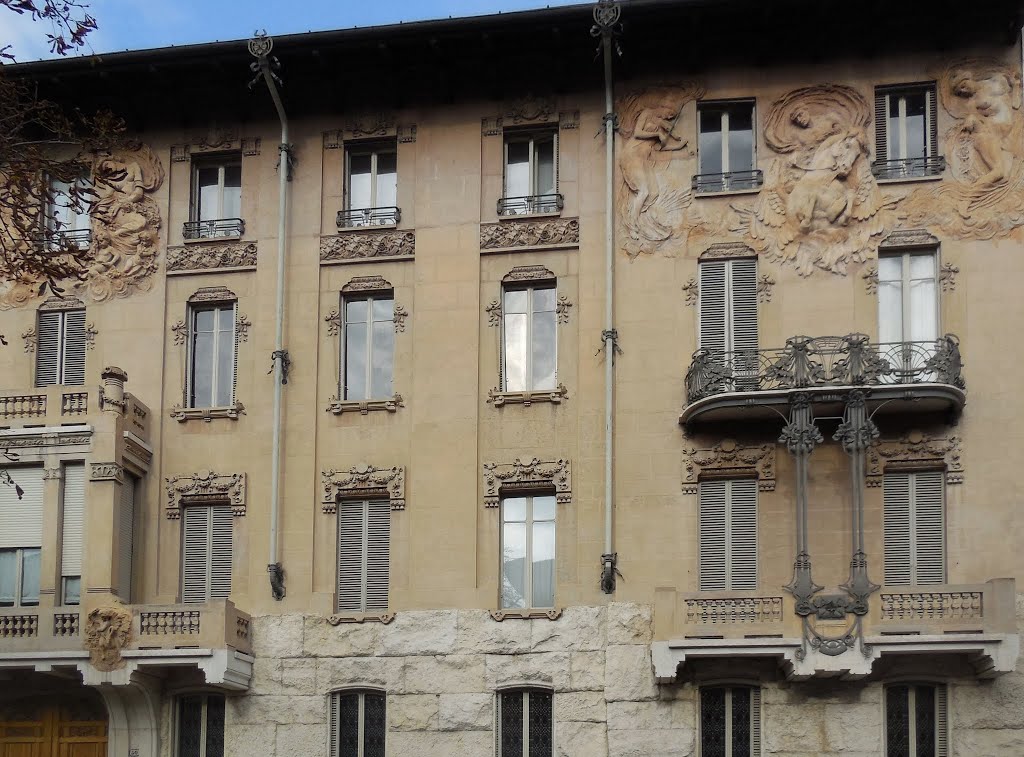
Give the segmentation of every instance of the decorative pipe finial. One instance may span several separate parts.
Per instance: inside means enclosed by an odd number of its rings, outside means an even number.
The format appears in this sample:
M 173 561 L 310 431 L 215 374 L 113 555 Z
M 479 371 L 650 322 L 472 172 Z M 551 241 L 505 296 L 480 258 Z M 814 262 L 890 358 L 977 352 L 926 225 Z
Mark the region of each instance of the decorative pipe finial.
M 593 16 L 595 24 L 591 30 L 591 34 L 595 37 L 606 34 L 615 34 L 618 30 L 616 29 L 621 15 L 621 8 L 615 0 L 599 0 L 596 4 L 593 10 Z
M 262 58 L 268 56 L 273 47 L 273 38 L 268 35 L 265 30 L 257 30 L 248 42 L 248 50 L 255 58 Z

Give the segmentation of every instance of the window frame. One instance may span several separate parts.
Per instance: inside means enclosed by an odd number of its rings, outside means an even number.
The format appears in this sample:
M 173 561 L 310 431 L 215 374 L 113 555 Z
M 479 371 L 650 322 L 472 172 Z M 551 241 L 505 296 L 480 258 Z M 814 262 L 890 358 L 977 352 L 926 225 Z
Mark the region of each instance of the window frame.
M 15 556 L 15 592 L 13 604 L 0 603 L 0 608 L 39 608 L 40 602 L 41 574 L 39 584 L 36 588 L 35 602 L 26 603 L 24 597 L 25 590 L 24 581 L 25 576 L 24 565 L 26 552 L 39 552 L 40 569 L 41 565 L 42 547 L 5 547 L 0 549 L 0 553 L 8 553 L 13 552 Z
M 883 494 L 882 555 L 884 582 L 886 586 L 938 586 L 947 582 L 948 576 L 947 500 L 946 471 L 942 468 L 923 468 L 911 470 L 892 470 L 883 472 L 882 481 Z M 918 474 L 931 474 L 938 477 L 941 500 L 939 506 L 941 553 L 940 567 L 942 576 L 940 581 L 919 581 L 918 546 L 918 535 L 919 501 L 916 495 L 917 478 Z M 907 552 L 908 562 L 907 566 L 908 582 L 891 581 L 887 571 L 889 532 L 889 512 L 886 506 L 886 496 L 891 476 L 904 475 L 908 476 Z
M 564 201 L 560 191 L 559 148 L 559 130 L 557 124 L 542 124 L 529 127 L 503 130 L 502 155 L 502 175 L 501 196 L 498 202 L 498 215 L 504 217 L 530 215 L 557 215 L 562 211 Z M 509 183 L 509 146 L 523 143 L 528 144 L 528 192 L 524 194 L 510 194 Z M 539 185 L 539 168 L 537 143 L 549 141 L 552 146 L 552 188 L 548 191 L 543 191 Z M 513 199 L 521 199 L 522 203 L 514 204 L 507 202 Z M 540 201 L 542 197 L 552 199 Z
M 558 389 L 559 342 L 558 331 L 558 289 L 556 280 L 539 280 L 513 284 L 503 284 L 501 288 L 501 302 L 502 316 L 500 324 L 500 342 L 499 346 L 500 358 L 500 391 L 504 393 L 527 392 L 552 392 Z M 507 325 L 509 314 L 506 297 L 511 292 L 527 292 L 526 321 L 526 364 L 523 369 L 527 384 L 521 388 L 511 388 L 509 384 L 507 330 Z M 554 375 L 551 387 L 534 387 L 533 367 L 535 354 L 533 334 L 535 317 L 540 313 L 550 313 L 553 322 L 554 343 L 553 347 Z M 535 311 L 533 305 L 536 290 L 551 290 L 553 306 L 550 311 Z
M 221 300 L 219 301 L 188 303 L 187 310 L 186 370 L 184 393 L 184 409 L 210 410 L 232 408 L 236 404 L 238 342 L 238 300 Z M 214 343 L 211 376 L 211 405 L 198 404 L 195 397 L 195 342 L 197 334 L 196 320 L 200 312 L 215 312 Z M 220 313 L 230 307 L 232 311 L 230 348 L 232 349 L 230 400 L 227 405 L 213 404 L 220 388 L 219 375 L 219 353 L 221 336 L 220 321 Z
M 387 692 L 383 689 L 371 686 L 354 686 L 332 690 L 327 696 L 328 722 L 328 756 L 337 757 L 340 751 L 339 741 L 342 733 L 340 714 L 340 697 L 358 695 L 357 729 L 358 753 L 359 757 L 364 757 L 366 735 L 365 730 L 365 705 L 367 696 L 374 696 L 379 697 L 383 700 L 384 712 L 384 753 L 387 754 L 388 744 L 387 709 Z M 337 721 L 333 721 L 337 711 Z
M 225 732 L 226 736 L 226 697 L 221 693 L 205 691 L 180 693 L 175 696 L 174 717 L 173 751 L 174 757 L 207 757 L 207 737 L 209 703 L 211 698 L 219 700 L 224 710 Z M 196 697 L 201 698 L 200 747 L 198 755 L 182 755 L 181 733 L 182 721 L 181 707 L 184 699 Z M 224 739 L 222 738 L 219 755 L 224 756 Z
M 697 172 L 694 178 L 694 186 L 698 194 L 710 194 L 749 191 L 759 191 L 762 181 L 758 174 L 757 151 L 757 117 L 756 98 L 736 98 L 721 100 L 704 100 L 697 103 L 696 121 L 697 141 Z M 729 122 L 733 112 L 749 106 L 750 111 L 751 131 L 751 144 L 750 167 L 740 170 L 734 169 L 730 166 L 729 133 Z M 720 130 L 721 136 L 720 172 L 709 172 L 704 170 L 701 143 L 701 109 L 721 110 Z M 729 175 L 733 173 L 750 173 L 749 186 L 730 186 Z M 722 176 L 721 187 L 703 189 L 698 186 L 700 177 Z
M 727 478 L 710 478 L 698 482 L 698 590 L 702 592 L 757 592 L 760 576 L 760 509 L 758 479 L 752 476 Z M 723 557 L 724 587 L 704 589 L 702 584 L 704 579 L 704 549 L 703 538 L 705 527 L 703 519 L 705 487 L 714 484 L 725 484 L 723 516 L 725 531 L 721 536 L 725 546 Z M 744 588 L 735 586 L 737 582 L 743 583 L 734 573 L 735 562 L 733 549 L 737 525 L 734 513 L 736 503 L 733 494 L 733 485 L 739 482 L 749 483 L 752 492 L 753 504 L 752 555 L 746 561 L 753 565 L 752 585 Z
M 874 87 L 875 108 L 874 119 L 875 156 L 871 168 L 878 180 L 889 182 L 939 178 L 945 169 L 945 159 L 942 154 L 938 132 L 938 90 L 936 81 L 926 81 L 878 85 Z M 921 158 L 906 158 L 907 136 L 906 96 L 910 94 L 924 94 L 923 138 L 924 154 Z M 892 134 L 889 127 L 890 111 L 893 97 L 897 97 L 897 120 L 899 127 L 899 142 L 903 155 L 894 155 Z M 916 167 L 912 164 L 916 160 L 923 161 Z
M 725 719 L 726 757 L 731 757 L 735 746 L 732 737 L 732 704 L 735 690 L 740 689 L 749 692 L 750 702 L 750 737 L 749 752 L 752 757 L 759 757 L 762 753 L 762 739 L 761 735 L 763 718 L 762 708 L 763 699 L 761 686 L 757 683 L 738 681 L 702 682 L 697 689 L 696 705 L 697 713 L 697 757 L 704 757 L 704 736 L 705 728 L 703 692 L 709 689 L 724 689 L 726 693 L 725 704 Z
M 394 395 L 395 340 L 391 341 L 390 376 L 391 393 L 380 396 L 374 396 L 372 383 L 374 350 L 373 325 L 377 323 L 391 323 L 394 329 L 395 298 L 394 289 L 379 289 L 362 292 L 341 293 L 340 301 L 339 360 L 338 396 L 345 402 L 356 402 L 391 399 Z M 355 302 L 366 302 L 366 321 L 358 322 L 366 325 L 365 371 L 364 378 L 367 397 L 351 397 L 348 382 L 348 359 L 349 355 L 348 340 L 349 328 L 348 305 Z M 373 320 L 373 303 L 380 300 L 391 300 L 391 318 L 379 321 Z
M 199 604 L 229 598 L 233 588 L 236 553 L 234 548 L 236 537 L 234 522 L 234 514 L 230 500 L 213 500 L 186 504 L 182 507 L 180 538 L 179 563 L 179 596 L 182 604 Z M 204 587 L 203 598 L 199 600 L 186 598 L 188 543 L 186 532 L 190 511 L 203 510 L 207 513 L 204 567 Z M 215 569 L 215 546 L 217 542 L 215 535 L 215 508 L 223 508 L 219 515 L 231 524 L 230 562 L 227 579 L 228 591 L 224 596 L 213 596 Z
M 345 145 L 344 154 L 344 170 L 343 187 L 344 209 L 349 211 L 368 210 L 390 206 L 384 206 L 379 203 L 378 188 L 379 172 L 378 168 L 379 156 L 383 154 L 394 155 L 395 161 L 396 207 L 397 205 L 398 166 L 398 150 L 396 141 L 379 142 L 375 141 L 361 142 L 357 141 Z M 351 182 L 352 176 L 351 163 L 352 157 L 369 155 L 371 159 L 370 180 L 370 202 L 366 207 L 352 206 L 352 191 Z
M 502 494 L 499 504 L 499 521 L 500 525 L 499 540 L 499 590 L 498 605 L 503 610 L 547 610 L 557 608 L 557 570 L 558 536 L 557 497 L 555 491 L 542 489 L 507 492 Z M 506 580 L 505 541 L 506 543 L 505 529 L 506 523 L 524 524 L 526 533 L 526 554 L 524 560 L 524 607 L 506 606 L 504 589 Z M 534 599 L 533 568 L 533 526 L 537 523 L 551 523 L 554 530 L 554 548 L 553 565 L 550 590 L 552 601 L 550 606 L 535 604 Z M 524 520 L 506 521 L 505 516 L 506 509 L 505 502 L 511 499 L 526 499 L 526 512 Z M 549 497 L 552 501 L 552 518 L 538 520 L 534 519 L 534 501 L 536 497 Z
M 391 502 L 387 496 L 363 498 L 340 498 L 337 504 L 336 524 L 335 593 L 335 612 L 339 614 L 386 613 L 391 603 L 390 589 L 391 581 Z M 361 511 L 360 597 L 359 609 L 341 608 L 341 566 L 342 514 L 345 508 L 360 507 Z M 387 601 L 384 607 L 368 607 L 369 599 L 371 564 L 371 550 L 373 538 L 371 531 L 371 517 L 374 506 L 387 513 L 388 524 L 387 535 L 388 563 L 386 567 L 387 577 L 386 597 Z M 382 569 L 377 565 L 377 571 Z
M 909 754 L 917 754 L 917 730 L 916 717 L 910 717 L 916 710 L 917 688 L 928 687 L 934 690 L 934 705 L 932 714 L 935 730 L 935 751 L 933 757 L 948 757 L 950 736 L 948 688 L 945 682 L 915 679 L 908 680 L 898 680 L 887 683 L 883 686 L 882 715 L 882 755 L 889 755 L 889 719 L 888 714 L 890 691 L 896 688 L 908 688 L 907 711 L 907 722 L 909 731 L 907 735 Z
M 507 696 L 522 696 L 523 721 L 522 726 L 522 740 L 523 750 L 522 755 L 512 755 L 507 757 L 530 757 L 529 727 L 530 697 L 531 693 L 540 693 L 549 697 L 551 728 L 551 740 L 552 748 L 551 757 L 554 757 L 557 740 L 557 721 L 554 716 L 555 710 L 555 691 L 545 686 L 527 684 L 503 687 L 495 692 L 495 705 L 494 709 L 495 717 L 494 733 L 495 737 L 495 757 L 506 757 L 502 752 L 502 706 L 503 698 Z
M 912 278 L 912 257 L 930 257 L 932 264 L 932 276 L 927 280 L 931 281 L 933 293 L 932 302 L 935 330 L 932 337 L 920 341 L 931 342 L 938 338 L 942 332 L 940 298 L 940 271 L 939 250 L 934 247 L 916 247 L 912 248 L 885 251 L 881 251 L 879 255 L 878 276 L 879 274 L 876 315 L 880 337 L 882 322 L 882 297 L 883 285 L 895 280 L 882 280 L 882 259 L 900 259 L 901 273 L 900 277 L 901 315 L 901 342 L 910 342 L 908 330 L 913 325 L 912 294 L 914 282 L 926 280 Z
M 191 167 L 190 199 L 189 218 L 190 222 L 208 222 L 227 219 L 224 213 L 224 202 L 225 190 L 227 186 L 225 176 L 227 167 L 237 167 L 239 171 L 239 181 L 238 190 L 241 199 L 242 182 L 242 154 L 230 153 L 223 153 L 216 155 L 206 155 L 194 158 Z M 200 170 L 216 167 L 218 171 L 217 198 L 217 212 L 212 218 L 203 218 L 200 193 L 199 176 Z M 233 234 L 222 234 L 218 236 L 233 236 Z M 241 216 L 241 201 L 239 211 Z
M 84 167 L 73 181 L 66 181 L 51 174 L 46 177 L 50 196 L 44 220 L 45 231 L 48 235 L 51 250 L 58 246 L 57 241 L 69 233 L 73 234 L 71 242 L 81 250 L 88 249 L 91 243 L 92 233 L 92 220 L 89 201 L 81 196 L 78 201 L 83 206 L 76 210 L 68 205 L 59 203 L 57 198 L 70 197 L 71 187 L 77 187 L 80 193 L 86 194 L 92 191 L 92 177 Z M 65 210 L 71 221 L 62 228 L 56 228 L 61 212 Z M 67 190 L 57 187 L 58 184 L 66 186 Z M 74 232 L 88 232 L 85 236 Z

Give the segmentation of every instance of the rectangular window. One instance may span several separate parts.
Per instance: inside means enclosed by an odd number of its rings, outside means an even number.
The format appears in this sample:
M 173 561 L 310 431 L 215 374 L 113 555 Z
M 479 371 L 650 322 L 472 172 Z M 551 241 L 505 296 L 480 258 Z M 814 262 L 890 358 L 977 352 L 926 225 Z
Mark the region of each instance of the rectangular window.
M 0 484 L 0 607 L 38 606 L 40 582 L 40 550 L 42 542 L 43 482 L 43 468 L 34 466 L 4 469 L 18 487 Z
M 502 323 L 502 390 L 509 392 L 554 390 L 557 386 L 557 299 L 555 287 L 553 283 L 523 288 L 511 288 L 503 290 Z
M 498 205 L 498 215 L 518 215 L 538 213 L 555 213 L 562 209 L 562 199 L 558 192 L 557 147 L 557 130 L 547 130 L 542 132 L 526 133 L 506 133 L 504 147 L 504 194 Z
M 214 599 L 227 598 L 231 592 L 233 514 L 231 505 L 189 505 L 184 508 L 182 545 L 182 601 L 186 603 L 202 603 Z
M 349 501 L 343 500 L 338 503 L 337 610 L 359 612 L 384 611 L 388 608 L 390 551 L 390 523 L 391 509 L 389 500 Z
M 189 336 L 188 363 L 189 367 L 186 390 L 187 406 L 193 408 L 228 407 L 234 404 L 236 335 L 235 330 L 235 303 L 231 302 L 201 307 L 191 307 L 189 311 Z
M 946 686 L 925 684 L 887 686 L 885 692 L 885 736 L 887 757 L 948 757 L 948 723 Z
M 345 210 L 339 217 L 338 225 L 342 227 L 354 227 L 374 225 L 394 225 L 400 220 L 397 204 L 397 151 L 395 145 L 361 145 L 348 148 L 346 152 Z
M 754 133 L 754 103 L 750 101 L 701 103 L 698 107 L 699 138 L 698 143 L 699 173 L 694 178 L 693 187 L 696 192 L 716 192 L 755 189 L 761 185 L 761 172 L 756 169 Z
M 700 757 L 758 757 L 761 753 L 761 702 L 760 689 L 753 687 L 732 686 L 728 687 L 701 687 L 700 692 Z
M 898 179 L 937 175 L 944 171 L 944 161 L 938 154 L 936 93 L 934 84 L 875 88 L 876 159 L 871 168 L 878 179 Z
M 223 757 L 224 752 L 225 701 L 223 696 L 207 694 L 180 697 L 178 701 L 177 724 L 177 757 Z
M 733 479 L 699 482 L 699 587 L 701 591 L 757 590 L 757 479 Z
M 945 471 L 921 471 L 909 473 L 885 473 L 883 482 L 884 520 L 884 562 L 885 584 L 890 586 L 905 585 L 938 584 L 945 582 L 945 536 L 944 503 Z
M 222 158 L 218 160 L 200 160 L 193 163 L 193 171 L 190 222 L 185 226 L 184 239 L 197 239 L 238 236 L 244 232 L 244 223 L 241 217 L 241 159 Z
M 553 757 L 553 694 L 549 691 L 539 689 L 500 691 L 497 698 L 496 736 L 498 757 Z
M 502 529 L 501 538 L 502 564 L 501 580 L 502 608 L 554 608 L 555 572 L 555 522 L 556 498 L 553 494 L 503 498 L 501 502 Z
M 47 212 L 46 222 L 50 233 L 49 237 L 52 248 L 58 248 L 61 239 L 81 249 L 87 249 L 91 241 L 91 218 L 90 214 L 91 182 L 85 177 L 72 181 L 67 181 L 52 177 L 50 181 L 50 206 Z
M 383 693 L 369 692 L 342 691 L 331 694 L 329 708 L 330 748 L 329 753 L 330 757 L 384 757 L 386 742 L 386 698 Z
M 125 471 L 121 486 L 117 512 L 117 546 L 116 550 L 117 560 L 117 583 L 113 590 L 124 603 L 130 603 L 132 598 L 132 578 L 135 513 L 135 498 L 138 487 L 136 478 Z
M 345 400 L 385 399 L 393 396 L 394 326 L 394 296 L 389 292 L 354 298 L 342 297 L 343 322 L 341 355 L 342 359 L 341 374 L 344 385 L 340 389 Z
M 82 538 L 85 498 L 85 469 L 83 463 L 74 463 L 63 466 L 61 569 L 62 601 L 64 605 L 76 605 L 80 604 L 82 556 Z
M 736 391 L 757 389 L 759 362 L 757 351 L 758 347 L 757 265 L 757 259 L 707 260 L 699 264 L 699 324 L 698 345 L 700 349 L 709 351 L 711 360 L 722 365 L 732 374 Z
M 879 341 L 883 343 L 920 342 L 932 342 L 939 336 L 938 311 L 938 293 L 936 269 L 936 254 L 931 250 L 879 256 L 878 273 L 878 297 Z
M 81 386 L 85 384 L 86 320 L 85 309 L 73 310 L 39 310 L 37 321 L 36 370 L 36 386 L 65 385 Z

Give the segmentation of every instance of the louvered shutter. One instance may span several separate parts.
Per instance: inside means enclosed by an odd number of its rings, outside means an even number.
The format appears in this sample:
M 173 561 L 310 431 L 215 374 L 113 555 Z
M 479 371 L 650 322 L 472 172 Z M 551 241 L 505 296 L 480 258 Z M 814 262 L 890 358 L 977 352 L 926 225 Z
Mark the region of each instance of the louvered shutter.
M 131 603 L 133 545 L 134 531 L 134 520 L 136 481 L 134 477 L 126 473 L 120 491 L 120 498 L 117 515 L 118 519 L 117 530 L 118 535 L 117 562 L 117 583 L 116 592 L 123 602 Z
M 936 748 L 935 753 L 936 757 L 948 757 L 949 753 L 949 733 L 947 688 L 943 685 L 937 685 L 935 691 L 935 708 L 936 736 L 935 740 Z
M 704 591 L 724 591 L 727 586 L 727 481 L 709 481 L 699 483 L 699 590 Z
M 887 110 L 888 100 L 885 90 L 876 88 L 875 93 L 875 162 L 884 162 L 888 160 L 887 130 L 888 118 Z
M 85 471 L 83 463 L 64 465 L 63 476 L 62 550 L 61 555 L 61 577 L 76 577 L 81 576 L 84 512 L 85 484 Z
M 729 565 L 727 590 L 757 590 L 757 479 L 743 479 L 726 482 L 728 495 L 728 515 Z
M 936 584 L 945 582 L 944 496 L 944 471 L 926 471 L 910 474 L 914 504 L 912 511 L 913 522 L 914 574 L 911 581 L 915 584 Z
M 699 348 L 721 353 L 727 350 L 726 330 L 727 326 L 726 297 L 726 273 L 727 261 L 708 261 L 699 264 Z
M 183 521 L 182 601 L 186 603 L 201 603 L 207 601 L 208 591 L 208 547 L 210 535 L 210 507 L 193 506 L 184 508 Z
M 933 83 L 927 90 L 926 94 L 927 104 L 927 111 L 929 120 L 928 127 L 928 137 L 927 156 L 932 157 L 939 155 L 938 126 L 937 128 L 938 118 L 937 99 L 935 86 Z
M 728 320 L 729 332 L 727 336 L 729 343 L 728 349 L 734 351 L 733 366 L 736 389 L 741 391 L 758 389 L 758 355 L 757 271 L 756 259 L 729 260 L 728 282 L 729 304 Z
M 761 757 L 761 691 L 759 687 L 754 687 L 750 690 L 751 702 L 751 734 L 750 757 Z
M 339 694 L 333 693 L 328 696 L 329 745 L 329 757 L 339 757 Z
M 23 495 L 19 500 L 14 486 L 0 485 L 0 548 L 42 547 L 43 471 L 42 467 L 18 467 L 6 469 L 17 486 L 22 487 Z
M 78 386 L 85 384 L 85 354 L 86 350 L 85 319 L 85 310 L 76 310 L 64 312 L 61 383 L 65 385 Z
M 37 330 L 36 365 L 36 387 L 43 387 L 58 384 L 60 379 L 61 330 L 63 324 L 62 313 L 58 311 L 42 311 L 38 313 Z
M 390 501 L 369 501 L 367 513 L 366 580 L 365 610 L 386 610 L 388 606 L 390 543 L 390 520 L 391 514 Z
M 342 611 L 361 611 L 363 607 L 364 570 L 366 564 L 364 548 L 364 536 L 366 503 L 362 501 L 341 501 L 337 505 L 338 521 L 338 564 L 337 587 L 337 610 Z
M 885 473 L 883 484 L 884 521 L 883 525 L 884 557 L 884 579 L 886 586 L 911 585 L 911 552 L 910 535 L 911 513 L 910 473 Z
M 210 584 L 209 598 L 214 599 L 226 598 L 230 595 L 231 587 L 233 552 L 233 511 L 229 505 L 216 505 L 211 507 Z

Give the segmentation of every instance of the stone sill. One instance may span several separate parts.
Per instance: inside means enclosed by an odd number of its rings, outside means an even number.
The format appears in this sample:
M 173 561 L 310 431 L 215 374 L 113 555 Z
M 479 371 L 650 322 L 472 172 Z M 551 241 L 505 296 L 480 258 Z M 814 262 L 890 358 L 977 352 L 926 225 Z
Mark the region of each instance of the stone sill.
M 903 177 L 883 179 L 876 179 L 876 183 L 880 185 L 886 185 L 910 183 L 931 182 L 943 180 L 943 174 L 934 175 L 911 177 Z
M 397 256 L 381 255 L 379 256 L 355 257 L 343 259 L 321 259 L 319 264 L 322 266 L 335 265 L 362 264 L 384 263 L 400 261 L 410 261 L 415 260 L 415 255 L 405 255 Z
M 332 397 L 325 411 L 338 415 L 353 412 L 358 412 L 362 415 L 367 415 L 369 411 L 386 411 L 392 413 L 396 412 L 399 407 L 404 407 L 404 401 L 399 393 L 390 398 L 374 400 L 342 400 Z
M 227 418 L 236 421 L 245 411 L 244 405 L 238 401 L 234 405 L 226 407 L 208 408 L 183 408 L 177 405 L 170 411 L 169 416 L 181 423 L 193 420 L 202 420 L 209 423 L 214 419 Z
M 166 275 L 170 277 L 188 275 L 199 275 L 227 273 L 258 270 L 256 265 L 250 266 L 222 267 L 204 269 L 200 268 L 193 268 L 173 270 L 166 271 Z
M 559 619 L 563 612 L 562 608 L 553 608 L 549 609 L 513 609 L 491 610 L 489 612 L 490 617 L 497 622 L 501 622 L 505 620 L 521 620 L 544 619 L 553 621 Z
M 480 250 L 480 255 L 512 253 L 531 252 L 555 250 L 578 250 L 580 246 L 578 242 L 562 242 L 553 244 L 523 245 L 519 246 L 503 247 L 484 248 Z
M 508 214 L 497 215 L 498 222 L 514 222 L 518 220 L 544 219 L 547 218 L 558 218 L 562 216 L 562 210 L 538 213 Z
M 198 245 L 214 243 L 221 243 L 225 242 L 238 241 L 242 239 L 244 235 L 236 234 L 217 236 L 209 237 L 205 237 L 194 239 L 183 239 L 182 242 L 185 245 Z
M 386 625 L 391 623 L 396 618 L 396 613 L 392 612 L 387 612 L 383 613 L 339 613 L 333 614 L 327 617 L 327 622 L 334 627 L 343 624 L 355 623 L 378 622 Z
M 755 195 L 760 193 L 761 187 L 757 188 L 707 192 L 694 192 L 693 195 L 695 199 L 726 197 L 732 196 Z
M 534 403 L 543 403 L 560 404 L 568 396 L 567 389 L 563 384 L 559 384 L 555 390 L 545 391 L 502 392 L 495 388 L 489 390 L 487 402 L 497 408 L 509 404 L 520 404 L 527 407 Z
M 337 227 L 336 234 L 345 234 L 349 232 L 363 232 L 377 230 L 397 230 L 399 227 L 397 223 L 387 223 L 383 224 L 371 224 Z

